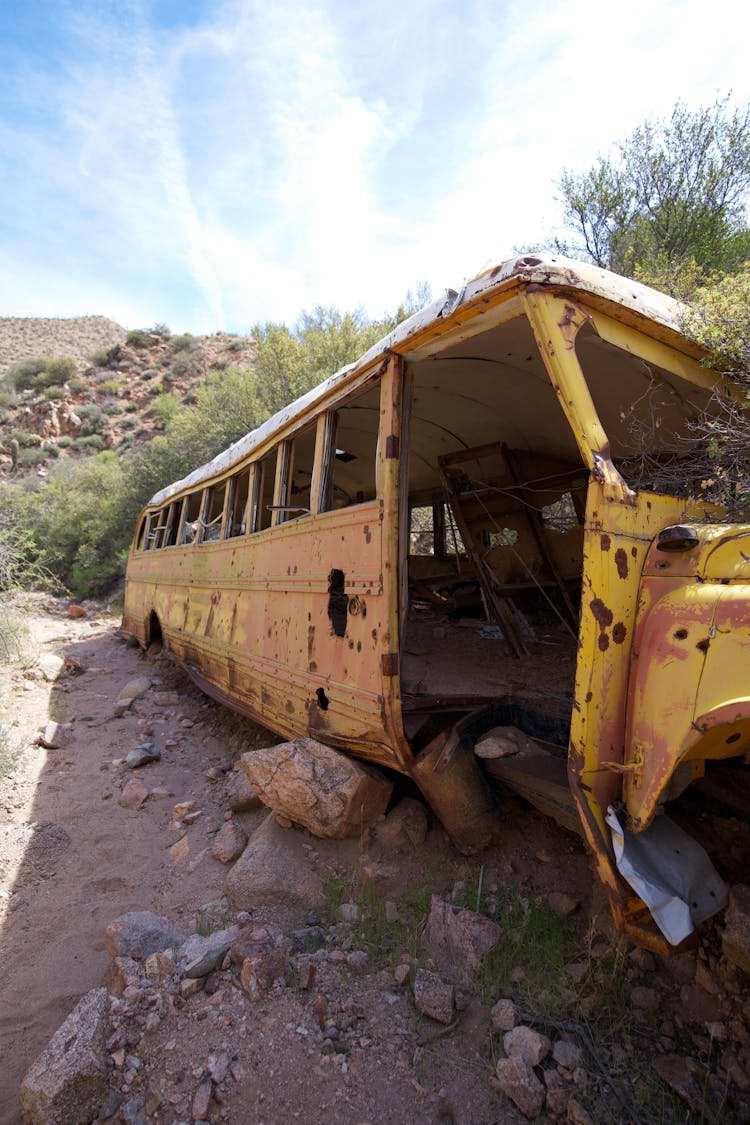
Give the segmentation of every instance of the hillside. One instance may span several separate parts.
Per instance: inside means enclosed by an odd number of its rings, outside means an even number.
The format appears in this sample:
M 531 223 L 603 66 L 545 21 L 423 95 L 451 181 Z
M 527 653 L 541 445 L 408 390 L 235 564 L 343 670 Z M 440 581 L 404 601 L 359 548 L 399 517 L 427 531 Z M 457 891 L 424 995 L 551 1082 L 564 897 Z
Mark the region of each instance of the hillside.
M 69 318 L 0 317 L 0 378 L 5 376 L 12 364 L 20 360 L 41 356 L 50 357 L 70 357 L 74 360 L 77 370 L 81 371 L 90 365 L 90 357 L 97 351 L 110 348 L 125 341 L 127 333 L 124 328 L 104 315 Z
M 25 351 L 12 354 L 12 363 L 44 355 L 73 359 L 82 368 L 62 383 L 38 387 L 37 380 L 7 377 L 0 398 L 0 474 L 9 477 L 30 471 L 43 472 L 48 463 L 62 456 L 83 456 L 106 449 L 122 452 L 132 445 L 151 440 L 181 403 L 190 402 L 193 387 L 213 372 L 252 364 L 253 340 L 220 333 L 210 337 L 170 336 L 167 330 L 126 332 L 104 318 L 81 318 L 75 321 L 6 320 L 2 324 L 26 326 Z M 53 347 L 53 334 L 47 334 L 47 326 L 68 326 L 69 352 Z M 110 326 L 115 341 L 102 345 L 103 335 L 96 338 L 93 326 Z M 6 353 L 11 333 L 6 331 Z M 87 346 L 97 338 L 93 350 Z M 83 327 L 77 337 L 75 326 Z

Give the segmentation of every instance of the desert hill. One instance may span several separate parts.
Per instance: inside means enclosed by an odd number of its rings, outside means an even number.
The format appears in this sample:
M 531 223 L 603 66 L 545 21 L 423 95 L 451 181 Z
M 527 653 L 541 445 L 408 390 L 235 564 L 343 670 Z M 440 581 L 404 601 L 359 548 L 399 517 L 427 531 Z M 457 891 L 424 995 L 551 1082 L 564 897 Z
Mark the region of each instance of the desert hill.
M 73 358 L 77 370 L 82 370 L 90 365 L 90 357 L 99 350 L 107 349 L 125 341 L 127 334 L 126 329 L 104 315 L 66 318 L 0 317 L 0 378 L 4 377 L 12 365 L 20 360 L 41 356 L 59 358 Z

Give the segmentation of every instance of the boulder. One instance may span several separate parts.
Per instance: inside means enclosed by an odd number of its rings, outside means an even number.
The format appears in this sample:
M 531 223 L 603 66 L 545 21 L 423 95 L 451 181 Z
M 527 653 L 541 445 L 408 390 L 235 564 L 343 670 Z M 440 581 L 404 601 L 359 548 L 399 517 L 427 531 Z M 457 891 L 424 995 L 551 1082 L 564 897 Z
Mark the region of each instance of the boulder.
M 504 1035 L 503 1040 L 503 1047 L 507 1056 L 511 1058 L 519 1057 L 530 1067 L 538 1066 L 549 1054 L 551 1049 L 551 1042 L 547 1037 L 530 1027 L 523 1025 L 518 1025 Z
M 138 960 L 143 960 L 150 954 L 169 948 L 182 945 L 185 939 L 172 925 L 168 920 L 149 911 L 133 911 L 119 916 L 107 925 L 104 938 L 105 948 L 110 957 L 128 957 Z
M 524 756 L 537 755 L 541 752 L 539 746 L 530 739 L 526 734 L 516 727 L 512 726 L 498 726 L 489 731 L 480 738 L 475 745 L 474 750 L 476 756 L 485 759 L 494 759 L 512 756 Z
M 125 713 L 135 700 L 145 694 L 149 689 L 151 685 L 151 681 L 149 677 L 145 676 L 139 676 L 128 682 L 120 691 L 115 707 L 115 716 L 120 716 Z
M 299 832 L 285 830 L 279 827 L 272 812 L 263 822 L 250 839 L 243 853 L 227 875 L 225 891 L 232 904 L 239 910 L 251 910 L 260 905 L 282 905 L 295 909 L 316 907 L 324 898 L 323 883 L 303 846 L 304 839 Z
M 140 809 L 149 797 L 149 791 L 147 787 L 141 779 L 134 776 L 126 783 L 118 800 L 118 804 L 122 807 L 136 811 Z
M 499 1060 L 496 1066 L 496 1078 L 497 1084 L 504 1094 L 513 1101 L 520 1111 L 529 1119 L 539 1117 L 545 1102 L 545 1088 L 536 1076 L 532 1068 L 519 1056 Z
M 516 1008 L 512 999 L 506 998 L 500 998 L 493 1006 L 491 1010 L 491 1021 L 492 1027 L 495 1031 L 504 1032 L 512 1030 L 516 1025 L 517 1019 Z
M 188 938 L 179 949 L 178 959 L 185 977 L 198 978 L 206 976 L 220 965 L 239 932 L 237 925 L 217 931 L 205 936 L 196 934 Z
M 433 894 L 430 913 L 422 937 L 423 944 L 439 968 L 450 973 L 457 984 L 465 987 L 470 985 L 483 958 L 502 938 L 502 928 L 491 919 L 467 909 L 460 908 Z
M 210 849 L 212 857 L 223 863 L 231 863 L 238 859 L 247 844 L 247 837 L 241 827 L 233 819 L 225 822 L 217 834 Z
M 246 773 L 241 767 L 233 770 L 227 775 L 224 785 L 225 798 L 230 810 L 234 812 L 241 812 L 252 811 L 261 807 L 263 803 L 250 782 Z
M 454 1006 L 454 989 L 453 985 L 445 981 L 437 974 L 426 969 L 418 968 L 415 973 L 413 989 L 415 1005 L 418 1011 L 432 1019 L 447 1025 L 452 1022 Z
M 261 800 L 277 813 L 307 828 L 316 836 L 339 839 L 359 835 L 385 812 L 393 787 L 380 772 L 312 739 L 304 737 L 274 747 L 244 753 L 239 760 L 247 776 Z
M 109 1003 L 106 988 L 99 988 L 87 993 L 79 1002 L 55 1034 L 25 1076 L 19 1093 L 23 1119 L 26 1125 L 83 1125 L 95 1119 L 106 1090 L 107 1068 L 106 1049 Z
M 723 936 L 722 948 L 723 956 L 750 975 L 750 886 L 738 884 L 730 888 L 728 905 L 726 913 L 726 925 Z

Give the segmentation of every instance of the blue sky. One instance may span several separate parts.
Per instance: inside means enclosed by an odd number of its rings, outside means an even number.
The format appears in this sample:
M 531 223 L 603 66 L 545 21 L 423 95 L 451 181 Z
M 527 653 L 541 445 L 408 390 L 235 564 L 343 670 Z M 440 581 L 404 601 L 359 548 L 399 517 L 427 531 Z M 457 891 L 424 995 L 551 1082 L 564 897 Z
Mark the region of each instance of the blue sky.
M 420 278 L 437 294 L 551 230 L 557 221 L 554 181 L 564 167 L 582 171 L 647 116 L 668 116 L 678 98 L 694 109 L 731 90 L 735 104 L 750 102 L 746 41 L 750 20 L 742 0 L 725 0 L 710 10 L 703 0 L 577 0 L 263 0 L 0 0 L 0 316 L 108 315 L 130 328 L 164 321 L 175 331 L 245 331 L 264 319 L 295 321 L 301 309 L 331 303 L 345 310 L 362 304 L 373 317 L 394 308 Z

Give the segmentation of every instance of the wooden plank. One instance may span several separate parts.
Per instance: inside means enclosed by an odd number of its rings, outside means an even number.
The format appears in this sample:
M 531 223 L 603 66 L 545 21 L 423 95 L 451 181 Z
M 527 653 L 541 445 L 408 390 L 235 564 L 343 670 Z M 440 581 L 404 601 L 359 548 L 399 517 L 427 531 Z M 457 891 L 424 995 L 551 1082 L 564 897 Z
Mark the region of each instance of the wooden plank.
M 486 771 L 521 796 L 540 811 L 554 819 L 565 828 L 579 835 L 584 835 L 578 811 L 567 780 L 567 769 L 565 760 L 554 755 L 540 752 L 540 754 L 525 756 L 515 755 L 503 758 L 480 760 Z

